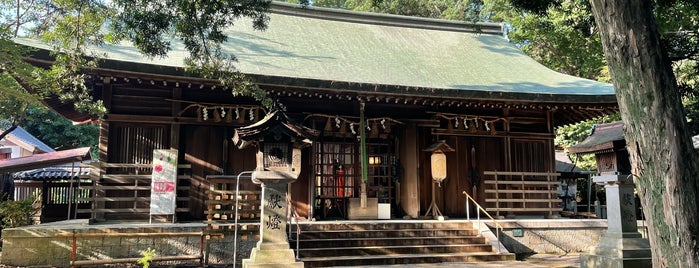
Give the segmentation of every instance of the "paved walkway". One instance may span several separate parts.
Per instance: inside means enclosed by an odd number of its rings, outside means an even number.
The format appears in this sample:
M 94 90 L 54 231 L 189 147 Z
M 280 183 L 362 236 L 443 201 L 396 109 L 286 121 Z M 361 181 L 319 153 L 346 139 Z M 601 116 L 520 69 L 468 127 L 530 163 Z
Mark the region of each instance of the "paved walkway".
M 570 253 L 565 255 L 551 254 L 536 254 L 528 257 L 521 261 L 509 261 L 485 262 L 471 262 L 449 263 L 420 264 L 400 265 L 367 266 L 357 266 L 351 268 L 357 268 L 361 267 L 368 268 L 401 268 L 416 267 L 420 268 L 445 267 L 472 267 L 495 268 L 530 268 L 528 267 L 539 268 L 549 267 L 558 268 L 575 268 L 580 267 L 580 253 Z

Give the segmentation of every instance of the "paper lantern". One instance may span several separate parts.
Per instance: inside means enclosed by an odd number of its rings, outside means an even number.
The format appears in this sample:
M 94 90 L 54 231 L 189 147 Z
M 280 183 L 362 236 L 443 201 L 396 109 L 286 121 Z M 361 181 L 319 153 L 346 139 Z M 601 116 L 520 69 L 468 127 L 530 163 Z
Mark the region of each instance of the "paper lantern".
M 447 176 L 447 172 L 446 155 L 440 150 L 435 150 L 431 155 L 431 171 L 432 177 L 436 182 L 441 183 Z

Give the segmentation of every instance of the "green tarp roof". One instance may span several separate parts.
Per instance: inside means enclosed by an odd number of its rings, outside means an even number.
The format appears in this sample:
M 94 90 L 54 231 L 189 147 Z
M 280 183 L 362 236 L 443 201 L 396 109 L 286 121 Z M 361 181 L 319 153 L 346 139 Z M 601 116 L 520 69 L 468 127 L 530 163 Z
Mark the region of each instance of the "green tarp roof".
M 499 31 L 491 31 L 501 25 L 481 24 L 481 32 L 475 33 L 473 24 L 396 16 L 332 10 L 308 7 L 303 9 L 295 5 L 274 3 L 268 29 L 264 31 L 253 31 L 250 20 L 242 19 L 231 30 L 224 50 L 235 55 L 239 59 L 238 68 L 244 73 L 266 76 L 339 82 L 467 91 L 483 91 L 515 93 L 534 93 L 548 95 L 609 96 L 608 102 L 615 102 L 613 87 L 609 84 L 566 75 L 550 70 L 524 54 Z M 98 51 L 105 53 L 110 60 L 180 67 L 186 54 L 180 44 L 173 44 L 174 50 L 165 59 L 149 59 L 127 44 L 114 46 L 105 46 Z

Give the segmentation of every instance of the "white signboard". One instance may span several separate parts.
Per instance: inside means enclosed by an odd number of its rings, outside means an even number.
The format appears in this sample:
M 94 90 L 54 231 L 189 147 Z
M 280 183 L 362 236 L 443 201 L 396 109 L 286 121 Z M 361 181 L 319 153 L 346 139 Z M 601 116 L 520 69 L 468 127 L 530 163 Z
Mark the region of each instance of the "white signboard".
M 153 162 L 152 181 L 150 205 L 150 215 L 170 215 L 175 214 L 176 200 L 177 172 L 177 165 L 178 151 L 176 150 L 162 149 L 155 149 L 153 155 L 154 157 Z

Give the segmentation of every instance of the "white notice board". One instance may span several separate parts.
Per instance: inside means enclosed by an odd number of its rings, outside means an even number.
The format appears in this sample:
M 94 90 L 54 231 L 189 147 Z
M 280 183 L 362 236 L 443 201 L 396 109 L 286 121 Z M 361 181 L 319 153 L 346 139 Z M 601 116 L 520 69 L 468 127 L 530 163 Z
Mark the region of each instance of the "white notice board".
M 178 150 L 162 149 L 155 149 L 153 153 L 153 165 L 151 191 L 150 206 L 150 215 L 175 215 L 176 200 L 177 170 Z

